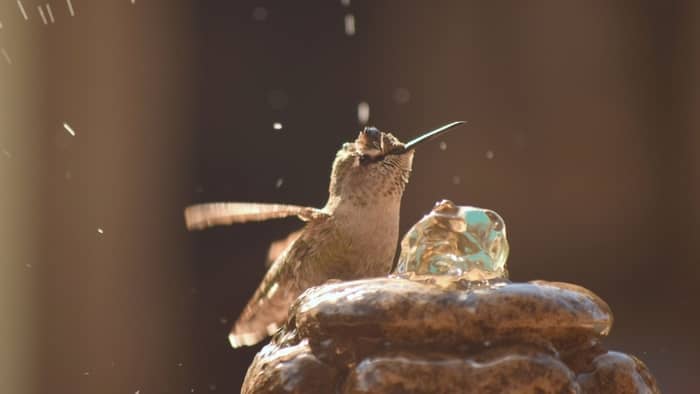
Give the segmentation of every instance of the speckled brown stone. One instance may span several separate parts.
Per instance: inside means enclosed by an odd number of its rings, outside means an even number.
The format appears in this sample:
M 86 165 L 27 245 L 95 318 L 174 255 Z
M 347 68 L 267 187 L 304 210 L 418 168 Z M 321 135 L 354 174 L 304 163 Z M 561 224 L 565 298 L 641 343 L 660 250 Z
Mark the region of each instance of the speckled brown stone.
M 527 342 L 543 338 L 556 344 L 573 343 L 583 338 L 604 336 L 612 325 L 612 315 L 607 304 L 591 292 L 574 285 L 542 282 L 503 285 L 466 291 L 447 291 L 438 287 L 398 278 L 375 278 L 327 285 L 310 289 L 301 296 L 293 308 L 296 315 L 296 325 L 302 337 L 373 337 L 388 338 L 394 343 L 415 343 L 417 337 L 427 344 L 452 346 L 468 343 L 519 339 Z
M 241 393 L 333 393 L 336 386 L 337 371 L 318 360 L 311 351 L 306 340 L 297 344 L 279 348 L 276 343 L 271 343 L 265 346 L 256 356 L 247 373 Z
M 539 393 L 574 393 L 578 392 L 573 373 L 560 361 L 553 357 L 545 354 L 520 354 L 516 352 L 495 357 L 482 357 L 480 361 L 458 358 L 450 355 L 418 354 L 405 353 L 392 355 L 379 355 L 368 357 L 353 369 L 346 381 L 342 393 L 374 393 L 378 394 L 391 393 Z
M 630 356 L 622 353 L 610 351 L 597 357 L 593 360 L 592 372 L 578 375 L 577 380 L 581 388 L 583 393 L 610 394 L 634 394 L 638 393 L 651 394 L 656 394 L 660 393 L 654 378 L 644 364 L 634 356 Z
M 605 350 L 600 343 L 612 326 L 612 315 L 607 305 L 593 293 L 578 286 L 562 283 L 536 282 L 518 284 L 504 283 L 494 287 L 446 288 L 393 277 L 331 283 L 310 289 L 297 300 L 290 311 L 288 322 L 258 354 L 248 370 L 242 393 L 482 393 L 659 393 L 655 381 L 642 362 L 631 356 Z

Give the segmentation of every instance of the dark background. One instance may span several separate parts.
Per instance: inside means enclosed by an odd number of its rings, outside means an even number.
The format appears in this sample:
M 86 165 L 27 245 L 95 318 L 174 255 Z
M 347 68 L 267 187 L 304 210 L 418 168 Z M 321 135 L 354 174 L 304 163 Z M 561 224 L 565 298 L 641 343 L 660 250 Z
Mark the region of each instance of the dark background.
M 65 0 L 49 0 L 56 22 L 43 25 L 37 7 L 47 1 L 22 0 L 29 19 L 25 21 L 14 0 L 0 2 L 0 45 L 11 59 L 0 58 L 0 324 L 0 390 L 4 393 L 138 393 L 238 392 L 245 370 L 259 347 L 232 350 L 227 343 L 228 330 L 262 277 L 268 244 L 299 226 L 293 219 L 187 233 L 181 211 L 189 203 L 211 201 L 266 201 L 322 206 L 326 199 L 330 166 L 336 150 L 359 131 L 356 107 L 362 101 L 370 103 L 372 124 L 405 140 L 452 120 L 470 121 L 443 138 L 446 150 L 436 141 L 422 146 L 416 154 L 413 176 L 404 196 L 401 223 L 402 234 L 440 199 L 495 209 L 506 219 L 511 247 L 509 267 L 513 281 L 541 279 L 572 282 L 593 290 L 610 304 L 617 319 L 606 345 L 639 356 L 652 369 L 665 393 L 691 393 L 698 384 L 700 193 L 700 83 L 700 7 L 697 2 L 530 1 L 350 1 L 293 1 L 72 0 L 75 16 L 70 17 Z M 345 14 L 355 15 L 356 35 L 344 33 Z M 65 121 L 77 132 L 72 138 L 62 126 Z

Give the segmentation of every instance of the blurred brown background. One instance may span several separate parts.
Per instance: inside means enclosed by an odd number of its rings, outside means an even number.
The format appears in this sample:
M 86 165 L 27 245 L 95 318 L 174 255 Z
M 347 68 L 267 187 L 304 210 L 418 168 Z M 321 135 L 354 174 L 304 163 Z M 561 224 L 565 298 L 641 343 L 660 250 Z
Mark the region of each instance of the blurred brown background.
M 370 123 L 405 139 L 452 120 L 468 120 L 470 125 L 445 136 L 446 150 L 436 141 L 420 148 L 402 209 L 402 233 L 440 198 L 495 209 L 506 219 L 511 244 L 510 273 L 515 281 L 539 279 L 574 282 L 595 291 L 611 305 L 617 319 L 607 345 L 637 355 L 649 365 L 666 393 L 691 393 L 698 385 L 700 178 L 700 6 L 698 2 L 495 1 L 313 1 L 72 0 L 73 17 L 65 0 L 21 0 L 27 21 L 14 0 L 0 2 L 0 311 L 0 393 L 138 393 L 238 392 L 246 367 L 259 347 L 233 351 L 226 341 L 228 330 L 263 275 L 267 244 L 299 225 L 290 220 L 186 233 L 181 210 L 190 203 L 223 200 L 284 202 L 320 206 L 325 202 L 330 166 L 336 150 L 359 131 L 356 108 L 363 100 L 371 105 Z M 345 15 L 354 15 L 356 33 L 351 37 L 344 32 Z

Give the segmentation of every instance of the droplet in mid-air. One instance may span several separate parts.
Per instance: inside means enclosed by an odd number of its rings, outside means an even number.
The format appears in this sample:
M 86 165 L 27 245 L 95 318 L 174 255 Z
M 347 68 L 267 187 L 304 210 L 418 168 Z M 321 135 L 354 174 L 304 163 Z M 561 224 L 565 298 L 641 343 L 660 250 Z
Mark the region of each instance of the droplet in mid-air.
M 447 150 L 447 143 L 443 141 L 441 141 L 439 145 L 440 150 L 444 151 Z
M 102 235 L 103 233 L 104 235 L 104 230 L 102 228 L 98 228 L 97 230 L 98 234 Z
M 488 150 L 485 155 L 487 159 L 491 160 L 492 159 L 495 157 L 495 153 L 491 150 Z
M 72 127 L 66 122 L 64 122 L 63 125 L 64 129 L 72 136 L 75 136 L 76 134 Z
M 282 130 L 283 127 L 281 123 L 279 122 L 274 122 L 273 125 L 273 129 L 276 130 Z
M 452 183 L 456 185 L 459 185 L 461 182 L 461 178 L 457 175 L 456 175 L 452 177 Z
M 27 14 L 21 1 L 22 0 L 17 0 L 17 2 L 20 12 L 25 20 L 25 21 L 29 19 Z
M 6 62 L 10 65 L 12 65 L 12 61 L 10 57 L 5 48 L 0 48 L 0 52 L 1 52 Z
M 356 31 L 355 24 L 355 18 L 353 14 L 346 14 L 344 20 L 345 34 L 348 36 L 354 36 Z
M 368 122 L 370 115 L 370 107 L 368 103 L 366 102 L 360 102 L 357 107 L 357 112 L 358 122 L 362 125 L 366 124 Z
M 284 182 L 284 179 L 282 178 L 278 178 L 275 183 L 275 188 L 277 189 L 281 188 Z

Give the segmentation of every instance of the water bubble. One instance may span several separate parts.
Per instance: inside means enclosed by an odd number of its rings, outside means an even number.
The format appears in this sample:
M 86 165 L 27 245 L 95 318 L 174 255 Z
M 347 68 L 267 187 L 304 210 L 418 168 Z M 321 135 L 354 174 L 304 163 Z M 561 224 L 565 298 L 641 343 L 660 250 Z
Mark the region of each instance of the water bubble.
M 273 125 L 273 129 L 276 130 L 282 130 L 283 127 L 281 123 L 279 122 L 274 122 Z
M 366 102 L 360 102 L 357 107 L 357 112 L 358 122 L 363 125 L 367 123 L 369 119 L 370 115 L 370 107 L 368 103 Z
M 348 36 L 354 36 L 356 31 L 355 26 L 355 19 L 353 14 L 346 14 L 344 19 L 345 33 Z
M 456 185 L 459 185 L 461 182 L 461 178 L 457 175 L 456 175 L 452 177 L 452 183 Z
M 440 150 L 444 151 L 447 150 L 447 143 L 443 141 L 441 141 L 439 145 Z
M 495 153 L 491 150 L 488 150 L 485 155 L 487 159 L 491 160 L 492 159 L 495 157 Z
M 410 101 L 411 95 L 409 90 L 405 88 L 397 88 L 394 92 L 393 97 L 395 101 L 399 104 L 404 104 Z
M 277 189 L 281 188 L 284 182 L 284 179 L 282 178 L 278 178 L 275 183 L 275 188 Z
M 268 93 L 268 104 L 275 110 L 279 110 L 284 109 L 287 105 L 289 100 L 287 95 L 284 91 L 280 90 L 273 90 Z
M 253 11 L 252 16 L 254 20 L 259 21 L 263 21 L 267 19 L 268 13 L 267 9 L 263 7 L 256 7 Z

